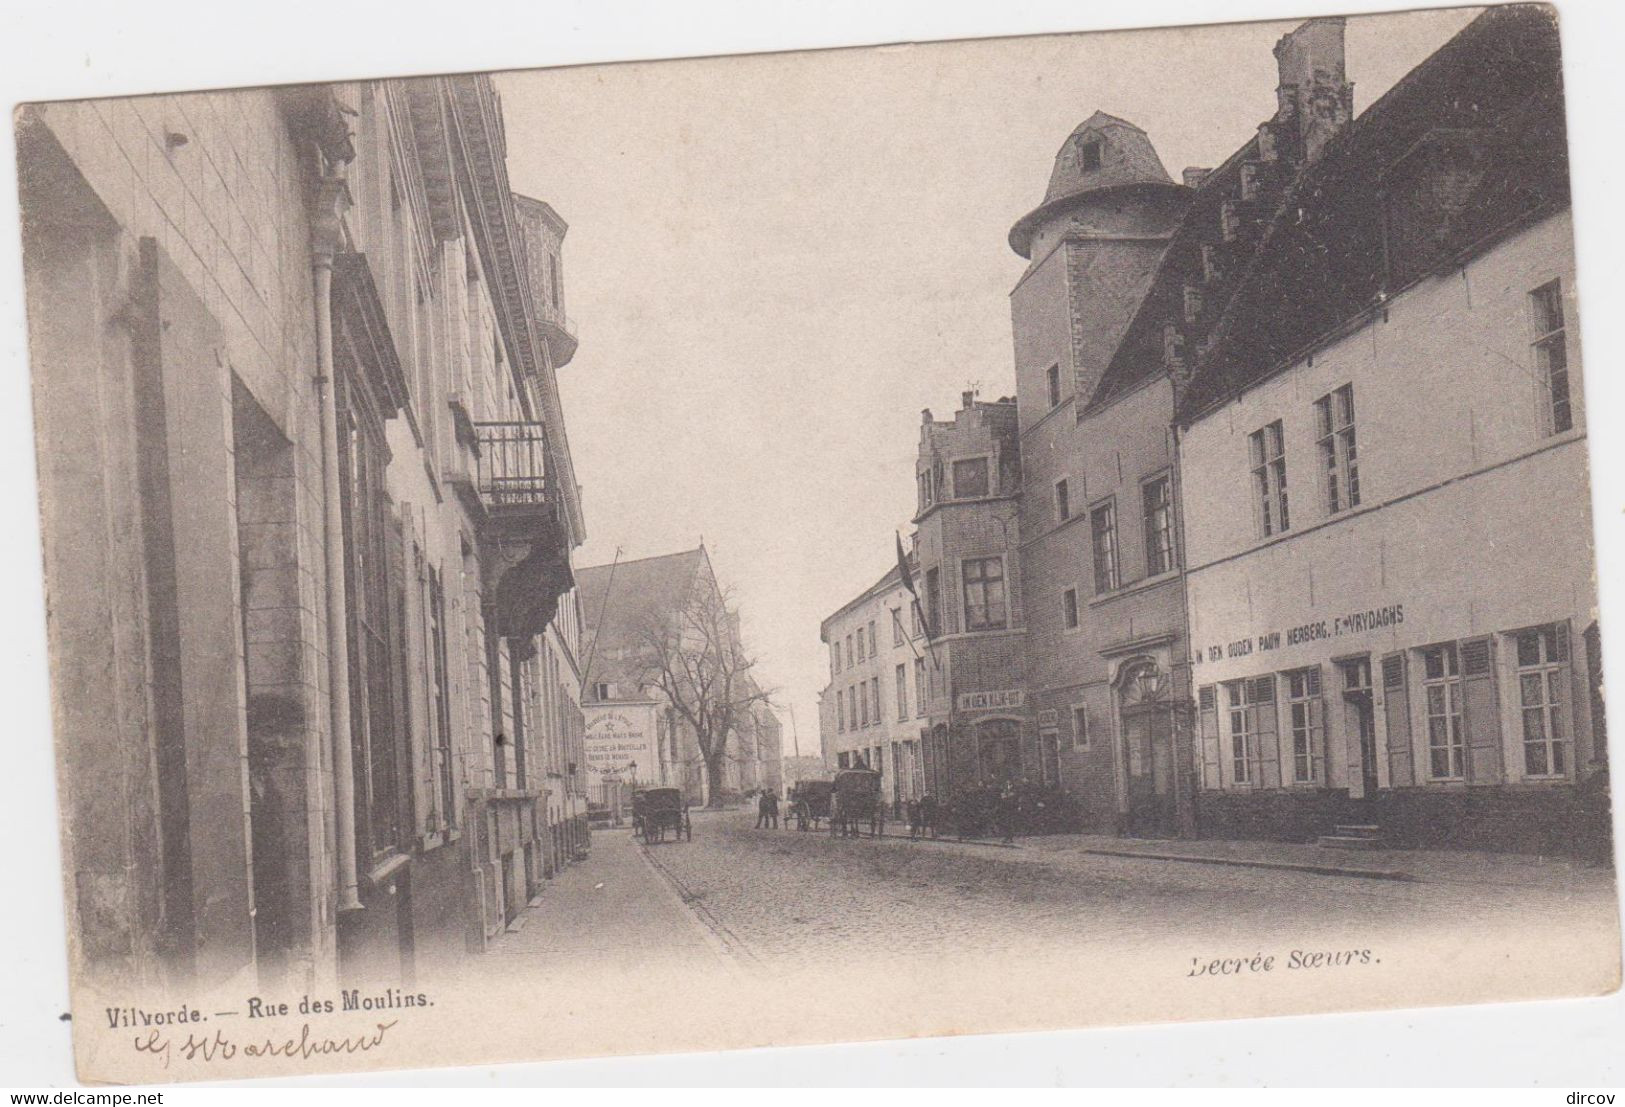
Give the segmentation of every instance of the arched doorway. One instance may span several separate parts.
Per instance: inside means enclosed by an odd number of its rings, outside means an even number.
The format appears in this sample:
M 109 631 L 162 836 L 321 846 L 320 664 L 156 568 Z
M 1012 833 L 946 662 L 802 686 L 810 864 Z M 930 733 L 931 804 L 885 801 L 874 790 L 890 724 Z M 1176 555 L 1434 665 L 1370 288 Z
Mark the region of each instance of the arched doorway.
M 1138 656 L 1121 664 L 1114 686 L 1119 712 L 1122 762 L 1127 804 L 1127 830 L 1130 835 L 1148 837 L 1177 837 L 1177 788 L 1173 750 L 1172 704 L 1168 677 L 1153 658 Z

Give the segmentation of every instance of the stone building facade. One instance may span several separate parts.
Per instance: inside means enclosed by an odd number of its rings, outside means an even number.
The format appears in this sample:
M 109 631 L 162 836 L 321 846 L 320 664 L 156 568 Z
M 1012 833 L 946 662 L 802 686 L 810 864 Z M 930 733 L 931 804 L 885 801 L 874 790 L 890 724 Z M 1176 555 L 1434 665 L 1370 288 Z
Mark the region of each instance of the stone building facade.
M 926 733 L 922 739 L 925 792 L 941 797 L 974 785 L 998 786 L 1027 777 L 1033 768 L 1049 772 L 1039 755 L 1033 717 L 1026 698 L 1020 514 L 1018 503 L 1022 474 L 1015 399 L 981 402 L 969 391 L 951 420 L 937 421 L 924 411 L 916 464 L 917 506 L 913 553 L 918 569 L 916 579 L 928 640 L 926 652 Z
M 1586 444 L 1557 28 L 1545 10 L 1509 7 L 1484 14 L 1347 128 L 1309 170 L 1295 216 L 1258 249 L 1253 277 L 1234 302 L 1231 327 L 1196 366 L 1179 415 L 1189 551 L 1189 598 L 1201 717 L 1201 821 L 1207 834 L 1326 837 L 1329 844 L 1466 845 L 1606 857 L 1609 838 Z M 1274 288 L 1320 288 L 1312 303 L 1283 305 Z
M 949 797 L 970 784 L 1057 783 L 1080 799 L 1090 827 L 1151 836 L 1260 836 L 1350 844 L 1466 845 L 1596 855 L 1608 850 L 1606 775 L 1559 54 L 1550 13 L 1520 5 L 1484 13 L 1355 120 L 1341 19 L 1311 19 L 1277 42 L 1276 110 L 1218 167 L 1169 176 L 1144 132 L 1098 111 L 1062 143 L 1043 202 L 1012 227 L 1010 245 L 1030 263 L 1011 296 L 1017 399 L 985 405 L 969 394 L 952 422 L 925 421 L 916 472 L 920 500 L 913 546 L 929 629 L 925 790 Z M 826 749 L 841 749 L 844 702 L 834 683 L 822 706 Z M 989 592 L 971 592 L 996 578 L 1008 597 L 995 618 Z
M 1179 573 L 1176 492 L 1171 435 L 1172 385 L 1160 362 L 1132 381 L 1105 388 L 1108 367 L 1165 254 L 1192 190 L 1171 180 L 1143 130 L 1098 111 L 1070 134 L 1058 153 L 1043 205 L 1014 225 L 1010 245 L 1032 262 L 1012 293 L 1011 306 L 1023 463 L 1022 556 L 1028 629 L 1026 674 L 1043 758 L 1054 760 L 1061 783 L 1083 801 L 1084 819 L 1090 827 L 1172 834 L 1189 814 L 1178 805 L 1177 739 L 1187 731 L 1183 596 Z
M 565 677 L 580 632 L 569 561 L 584 529 L 555 382 L 555 348 L 539 324 L 516 205 L 506 178 L 500 107 L 488 80 L 466 77 L 27 106 L 18 117 L 28 301 L 71 943 L 90 987 L 141 984 L 310 993 L 348 979 L 405 983 L 484 944 L 568 857 L 569 767 L 581 730 Z
M 926 726 L 928 648 L 918 608 L 895 567 L 871 587 L 824 620 L 820 631 L 829 653 L 830 683 L 822 695 L 833 705 L 822 721 L 821 741 L 828 770 L 865 766 L 882 773 L 882 793 L 895 807 L 925 792 L 922 734 Z

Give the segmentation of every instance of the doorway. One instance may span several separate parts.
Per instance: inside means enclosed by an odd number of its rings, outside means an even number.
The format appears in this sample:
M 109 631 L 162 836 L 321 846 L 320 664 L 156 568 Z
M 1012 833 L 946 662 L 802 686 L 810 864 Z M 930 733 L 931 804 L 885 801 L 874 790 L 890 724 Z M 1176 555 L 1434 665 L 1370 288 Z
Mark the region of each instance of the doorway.
M 1019 725 L 1013 720 L 999 719 L 982 723 L 978 727 L 978 751 L 981 783 L 997 787 L 1021 782 L 1022 777 L 1022 761 L 1019 736 Z
M 1345 707 L 1346 733 L 1355 736 L 1359 758 L 1358 795 L 1351 779 L 1350 799 L 1373 800 L 1379 787 L 1373 699 L 1369 656 L 1338 661 L 1342 696 Z
M 1134 708 L 1125 710 L 1122 715 L 1123 759 L 1127 789 L 1128 834 L 1138 837 L 1171 838 L 1177 835 L 1171 717 L 1165 708 Z

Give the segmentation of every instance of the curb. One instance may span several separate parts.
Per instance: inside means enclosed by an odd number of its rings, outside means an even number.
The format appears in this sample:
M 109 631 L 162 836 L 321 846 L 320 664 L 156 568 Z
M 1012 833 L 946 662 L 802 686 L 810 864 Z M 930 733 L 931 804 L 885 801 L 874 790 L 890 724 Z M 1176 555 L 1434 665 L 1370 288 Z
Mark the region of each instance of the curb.
M 1250 859 L 1207 857 L 1125 850 L 1115 850 L 1092 847 L 1080 847 L 1076 852 L 1096 855 L 1140 859 L 1302 872 L 1318 875 L 1350 877 L 1399 882 L 1418 882 L 1418 878 L 1410 873 L 1398 870 L 1359 868 L 1303 862 L 1274 861 Z
M 932 843 L 942 845 L 967 845 L 982 846 L 999 849 L 1010 849 L 1019 850 L 1023 848 L 1019 843 L 1006 843 L 989 839 L 975 838 L 959 839 L 951 835 L 935 837 L 914 837 L 909 835 L 884 832 L 877 837 L 865 834 L 844 838 L 830 834 L 827 827 L 820 830 L 799 833 L 839 840 L 870 841 L 886 840 L 917 843 Z
M 676 900 L 679 907 L 705 941 L 729 969 L 743 977 L 748 976 L 747 969 L 761 968 L 761 961 L 746 945 L 714 916 L 691 890 L 640 842 L 636 847 L 643 860 L 653 870 Z

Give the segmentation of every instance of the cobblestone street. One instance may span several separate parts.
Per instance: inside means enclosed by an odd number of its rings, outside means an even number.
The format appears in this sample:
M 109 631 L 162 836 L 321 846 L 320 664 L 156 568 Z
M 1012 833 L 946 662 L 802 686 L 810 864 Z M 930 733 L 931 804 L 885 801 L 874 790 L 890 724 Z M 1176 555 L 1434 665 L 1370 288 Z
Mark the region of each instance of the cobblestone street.
M 756 830 L 752 813 L 694 811 L 692 840 L 641 845 L 626 827 L 595 830 L 589 857 L 561 873 L 441 998 L 455 1010 L 524 1009 L 527 1016 L 491 1031 L 478 1048 L 492 1058 L 599 1053 L 607 1026 L 617 1053 L 706 1048 L 719 1037 L 744 1046 L 953 1033 L 1236 1017 L 1599 993 L 1617 959 L 1613 873 L 1607 869 L 1505 855 L 1404 851 L 1358 855 L 1264 842 L 1164 842 L 1077 836 L 1024 839 L 1014 844 L 832 838 L 827 831 Z M 1312 862 L 1321 872 L 1283 868 Z M 1230 968 L 1196 972 L 1222 959 Z
M 1041 958 L 1170 946 L 1195 954 L 1232 955 L 1237 942 L 1252 950 L 1368 947 L 1386 934 L 1448 933 L 1469 916 L 1479 934 L 1516 931 L 1534 917 L 1562 917 L 1568 929 L 1609 928 L 1614 910 L 1611 872 L 1602 869 L 1475 855 L 1441 861 L 1404 880 L 1090 854 L 1069 846 L 1073 839 L 1034 839 L 1007 849 L 993 844 L 834 839 L 827 833 L 755 830 L 749 814 L 726 812 L 696 816 L 693 842 L 656 844 L 647 853 L 680 887 L 684 897 L 733 951 L 767 968 L 879 958 L 940 962 L 944 957 L 1020 955 Z M 1360 857 L 1325 852 L 1324 865 L 1360 865 Z

